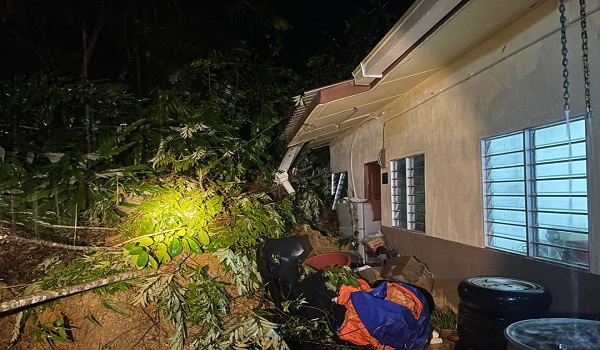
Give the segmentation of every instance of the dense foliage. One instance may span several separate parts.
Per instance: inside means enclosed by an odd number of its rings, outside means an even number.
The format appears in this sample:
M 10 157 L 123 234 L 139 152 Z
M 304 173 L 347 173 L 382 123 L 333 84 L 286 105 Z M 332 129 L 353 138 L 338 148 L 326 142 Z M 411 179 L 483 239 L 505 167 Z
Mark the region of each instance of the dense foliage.
M 2 85 L 3 119 L 10 121 L 10 129 L 0 141 L 2 153 L 0 187 L 1 213 L 7 218 L 33 225 L 42 221 L 71 225 L 88 224 L 121 226 L 120 254 L 106 253 L 87 255 L 65 266 L 59 266 L 30 288 L 50 289 L 105 277 L 133 268 L 158 270 L 180 256 L 212 255 L 228 274 L 227 281 L 207 275 L 205 269 L 183 266 L 175 272 L 128 283 L 119 282 L 102 288 L 105 293 L 124 290 L 136 293 L 134 304 L 146 307 L 152 301 L 175 326 L 171 347 L 178 350 L 185 344 L 202 348 L 227 348 L 235 344 L 277 349 L 286 347 L 276 324 L 248 309 L 232 318 L 227 311 L 235 298 L 253 298 L 263 292 L 254 254 L 263 239 L 283 236 L 301 215 L 293 210 L 292 201 L 279 189 L 273 189 L 271 174 L 274 169 L 269 150 L 283 154 L 278 133 L 292 106 L 289 98 L 295 77 L 290 71 L 252 62 L 248 53 L 239 52 L 235 55 L 219 54 L 190 63 L 171 77 L 164 87 L 142 100 L 134 98 L 125 86 L 108 82 L 50 76 L 18 77 Z M 36 332 L 42 340 L 69 340 L 51 326 L 36 323 Z M 320 203 L 305 206 L 307 218 L 315 217 Z M 28 315 L 35 316 L 35 312 L 28 311 L 19 318 L 15 339 Z M 199 336 L 189 340 L 188 328 L 200 326 Z M 118 313 L 118 307 L 104 298 L 103 305 Z M 233 291 L 224 292 L 225 285 L 233 285 Z
M 142 163 L 144 135 L 139 129 L 147 129 L 141 116 L 143 105 L 123 85 L 102 81 L 90 81 L 47 75 L 38 75 L 27 78 L 20 76 L 1 84 L 0 111 L 4 128 L 0 142 L 2 157 L 0 164 L 0 212 L 15 219 L 30 213 L 33 217 L 73 224 L 79 213 L 88 211 L 88 218 L 97 221 L 115 222 L 116 214 L 112 209 L 105 206 L 106 202 L 117 203 L 119 184 L 151 172 L 150 167 Z
M 291 57 L 302 51 L 301 42 L 285 46 L 283 40 L 293 27 L 263 0 L 199 1 L 74 1 L 10 0 L 0 6 L 0 38 L 14 46 L 12 62 L 1 62 L 13 72 L 24 72 L 0 83 L 0 219 L 35 226 L 42 222 L 72 226 L 90 225 L 120 227 L 119 252 L 86 254 L 64 266 L 58 265 L 26 291 L 45 290 L 110 276 L 129 270 L 152 272 L 152 276 L 128 282 L 120 282 L 101 288 L 100 293 L 131 292 L 134 306 L 155 306 L 176 328 L 171 340 L 172 348 L 227 349 L 234 347 L 286 349 L 282 334 L 326 341 L 334 334 L 323 319 L 307 320 L 292 314 L 292 309 L 271 311 L 246 309 L 231 316 L 231 305 L 237 300 L 261 298 L 264 292 L 254 253 L 263 239 L 285 236 L 294 223 L 310 223 L 325 232 L 330 193 L 327 149 L 301 155 L 290 178 L 298 194 L 291 198 L 271 181 L 285 146 L 282 133 L 293 106 L 292 97 L 307 88 L 344 79 L 398 16 L 376 0 L 371 0 L 371 10 L 357 9 L 355 16 L 343 22 L 344 28 L 321 36 L 326 47 L 313 56 L 306 69 L 290 70 L 278 57 Z M 52 325 L 35 324 L 33 331 L 41 341 L 72 341 L 68 320 L 62 316 Z M 220 264 L 227 277 L 210 275 L 204 266 L 192 266 L 181 262 L 208 254 Z M 329 288 L 354 282 L 347 270 L 328 272 Z M 31 308 L 18 315 L 15 340 L 28 316 L 36 316 Z M 120 312 L 109 299 L 101 299 L 107 308 Z M 173 271 L 162 271 L 167 265 L 177 265 Z M 311 78 L 300 78 L 299 71 L 311 74 Z M 191 339 L 189 327 L 199 328 Z M 60 44 L 50 33 L 60 33 Z M 302 299 L 292 303 L 301 308 Z
M 230 57 L 215 53 L 211 58 L 194 61 L 173 75 L 164 89 L 158 90 L 147 99 L 138 100 L 122 85 L 108 82 L 81 80 L 50 76 L 18 77 L 1 85 L 2 119 L 8 122 L 0 140 L 0 211 L 14 219 L 30 214 L 34 218 L 66 224 L 75 224 L 78 213 L 85 213 L 87 221 L 95 223 L 116 224 L 119 215 L 118 207 L 129 195 L 146 191 L 146 187 L 162 174 L 196 177 L 201 182 L 253 180 L 258 173 L 269 182 L 272 166 L 267 165 L 271 160 L 269 149 L 276 154 L 281 150 L 277 132 L 291 107 L 290 96 L 294 75 L 289 71 L 251 62 L 247 52 Z
M 127 255 L 131 255 L 134 264 L 142 268 L 148 265 L 156 269 L 160 264 L 169 262 L 184 251 L 191 253 L 199 254 L 207 250 L 214 252 L 220 249 L 228 249 L 242 253 L 254 260 L 254 254 L 262 239 L 282 237 L 285 233 L 285 226 L 275 204 L 266 194 L 251 194 L 241 191 L 239 184 L 232 184 L 202 188 L 196 183 L 187 182 L 184 187 L 162 187 L 157 194 L 140 205 L 136 212 L 127 218 L 122 228 L 122 234 L 129 238 L 124 246 Z

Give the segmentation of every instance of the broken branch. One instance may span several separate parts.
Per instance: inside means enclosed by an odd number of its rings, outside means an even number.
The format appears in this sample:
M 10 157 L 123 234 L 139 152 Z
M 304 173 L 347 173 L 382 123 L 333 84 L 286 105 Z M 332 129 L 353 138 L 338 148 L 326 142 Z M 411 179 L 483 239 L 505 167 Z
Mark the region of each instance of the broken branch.
M 71 295 L 76 294 L 117 282 L 152 276 L 158 274 L 167 274 L 176 272 L 187 257 L 187 254 L 181 254 L 170 264 L 161 266 L 158 270 L 146 269 L 122 272 L 114 275 L 59 288 L 37 292 L 27 296 L 16 298 L 0 303 L 0 314 L 25 307 Z
M 73 250 L 86 251 L 117 251 L 121 249 L 114 247 L 92 246 L 77 246 L 43 240 L 26 238 L 18 236 L 4 234 L 6 235 L 0 235 L 0 241 L 4 240 L 22 243 L 34 244 L 57 248 Z

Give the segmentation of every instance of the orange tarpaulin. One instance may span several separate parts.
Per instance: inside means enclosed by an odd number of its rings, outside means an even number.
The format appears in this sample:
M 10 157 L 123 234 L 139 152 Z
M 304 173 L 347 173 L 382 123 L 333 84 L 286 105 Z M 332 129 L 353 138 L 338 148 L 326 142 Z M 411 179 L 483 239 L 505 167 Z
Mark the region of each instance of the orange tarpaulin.
M 401 349 L 424 349 L 429 340 L 431 329 L 429 325 L 429 311 L 418 295 L 416 289 L 400 283 L 388 283 L 375 291 L 363 280 L 358 280 L 361 287 L 341 286 L 337 303 L 346 307 L 345 319 L 338 332 L 340 339 L 359 345 L 371 345 L 380 350 L 389 350 L 400 349 L 399 344 L 404 344 Z M 355 305 L 355 301 L 360 301 L 361 305 Z M 372 313 L 379 313 L 373 317 L 370 317 Z M 425 310 L 427 315 L 422 314 Z M 406 329 L 411 327 L 416 329 Z

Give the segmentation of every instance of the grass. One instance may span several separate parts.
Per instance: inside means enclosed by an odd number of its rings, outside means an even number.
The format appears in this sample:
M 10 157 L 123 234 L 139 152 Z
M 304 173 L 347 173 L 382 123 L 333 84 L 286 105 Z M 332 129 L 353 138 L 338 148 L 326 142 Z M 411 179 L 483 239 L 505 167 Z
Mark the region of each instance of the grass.
M 451 310 L 451 309 L 447 307 L 442 309 L 437 309 L 431 312 L 430 317 L 431 326 L 435 328 L 457 330 L 457 321 L 458 315 Z

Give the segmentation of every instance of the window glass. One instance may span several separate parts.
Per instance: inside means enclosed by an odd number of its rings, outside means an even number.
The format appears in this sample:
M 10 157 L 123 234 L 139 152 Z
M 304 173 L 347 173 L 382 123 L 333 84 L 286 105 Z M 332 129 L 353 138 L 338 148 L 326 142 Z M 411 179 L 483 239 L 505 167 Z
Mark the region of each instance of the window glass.
M 484 164 L 485 168 L 494 168 L 512 166 L 517 166 L 522 165 L 523 161 L 523 154 L 522 150 L 513 153 L 494 155 L 486 156 L 484 159 Z
M 560 123 L 492 138 L 482 141 L 482 156 L 486 247 L 497 249 L 576 266 L 589 267 L 586 142 L 585 137 L 585 119 L 579 119 L 568 124 Z
M 495 138 L 489 139 L 485 141 L 486 155 L 492 155 L 500 153 L 504 153 L 522 150 L 523 148 L 523 137 L 521 133 L 516 133 L 516 134 Z
M 347 172 L 339 172 L 331 175 L 331 194 L 333 197 L 333 204 L 332 209 L 335 209 L 337 203 L 339 199 L 347 196 L 348 180 Z
M 425 221 L 425 160 L 424 155 L 419 155 L 400 159 L 391 161 L 391 181 L 392 215 L 392 226 L 405 228 L 422 232 L 426 232 Z

